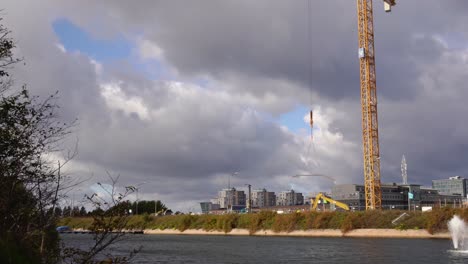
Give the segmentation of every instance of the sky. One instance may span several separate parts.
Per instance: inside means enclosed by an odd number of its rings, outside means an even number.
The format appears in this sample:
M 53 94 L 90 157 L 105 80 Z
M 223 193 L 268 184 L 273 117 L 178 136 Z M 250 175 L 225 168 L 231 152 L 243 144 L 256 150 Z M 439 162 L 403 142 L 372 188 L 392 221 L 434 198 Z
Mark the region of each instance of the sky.
M 206 0 L 138 1 L 43 1 L 7 0 L 1 3 L 2 23 L 10 29 L 17 46 L 15 53 L 25 61 L 11 70 L 16 87 L 26 84 L 33 94 L 43 97 L 59 91 L 60 117 L 63 121 L 79 120 L 64 145 L 71 148 L 78 142 L 78 153 L 66 169 L 71 178 L 88 179 L 73 191 L 75 198 L 96 191 L 96 182 L 106 182 L 107 173 L 120 176 L 117 184 L 139 186 L 139 199 L 158 199 L 174 210 L 199 211 L 198 203 L 216 197 L 218 191 L 227 186 L 231 174 L 231 185 L 246 190 L 246 184 L 278 192 L 292 188 L 305 194 L 330 190 L 333 183 L 324 178 L 291 178 L 296 174 L 325 174 L 336 178 L 338 183 L 363 183 L 356 9 L 354 1 L 340 0 L 255 1 L 239 0 L 213 1 Z M 382 182 L 401 182 L 400 164 L 403 153 L 408 161 L 408 182 L 430 186 L 432 180 L 458 175 L 468 177 L 468 124 L 465 120 L 468 76 L 467 16 L 468 2 L 460 0 L 443 1 L 433 0 L 398 1 L 391 13 L 384 13 L 382 1 L 374 0 L 374 14 L 380 146 Z M 309 110 L 314 110 L 313 141 L 307 119 Z

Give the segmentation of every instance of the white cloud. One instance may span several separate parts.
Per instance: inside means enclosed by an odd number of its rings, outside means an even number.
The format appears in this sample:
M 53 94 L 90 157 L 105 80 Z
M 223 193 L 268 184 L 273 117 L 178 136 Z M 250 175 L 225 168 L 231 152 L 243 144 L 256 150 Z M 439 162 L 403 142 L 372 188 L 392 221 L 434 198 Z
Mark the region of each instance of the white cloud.
M 110 108 L 116 110 L 120 110 L 129 115 L 134 113 L 138 115 L 142 119 L 148 119 L 150 118 L 148 109 L 144 103 L 142 98 L 134 96 L 130 97 L 125 94 L 116 83 L 110 83 L 106 84 L 102 84 L 101 87 L 102 91 L 101 92 L 102 96 L 104 97 L 107 104 Z
M 161 47 L 160 47 L 155 43 L 149 40 L 141 38 L 137 40 L 137 46 L 140 58 L 147 60 L 148 59 L 152 59 L 159 60 L 163 59 L 163 55 L 164 53 Z
M 67 52 L 64 46 L 60 43 L 56 43 L 56 47 L 63 53 L 66 53 Z

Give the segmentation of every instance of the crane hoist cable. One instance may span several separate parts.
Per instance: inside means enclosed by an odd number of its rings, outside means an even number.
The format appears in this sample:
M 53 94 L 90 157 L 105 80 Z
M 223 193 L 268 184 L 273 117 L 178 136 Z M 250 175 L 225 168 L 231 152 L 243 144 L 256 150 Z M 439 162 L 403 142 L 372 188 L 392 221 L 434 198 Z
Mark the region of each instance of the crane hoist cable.
M 311 54 L 310 49 L 312 43 L 311 32 L 311 0 L 306 0 L 307 4 L 306 13 L 307 11 L 307 45 L 306 47 L 307 73 L 308 88 L 310 97 L 310 110 L 309 114 L 310 134 L 310 138 L 307 149 L 307 154 L 306 156 L 308 160 L 311 156 L 310 149 L 313 148 L 313 156 L 315 157 L 317 154 L 314 142 L 313 132 L 314 128 L 313 110 L 312 107 L 313 103 L 312 84 L 312 58 Z M 317 168 L 321 165 L 313 158 L 310 158 Z

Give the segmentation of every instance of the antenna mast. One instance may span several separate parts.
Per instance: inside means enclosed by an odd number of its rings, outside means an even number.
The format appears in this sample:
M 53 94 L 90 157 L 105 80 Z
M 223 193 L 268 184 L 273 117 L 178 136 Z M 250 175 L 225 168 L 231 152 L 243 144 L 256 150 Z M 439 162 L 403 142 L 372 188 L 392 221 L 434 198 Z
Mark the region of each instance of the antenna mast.
M 406 160 L 404 155 L 403 154 L 401 164 L 401 168 L 403 184 L 408 184 L 407 171 L 407 165 Z

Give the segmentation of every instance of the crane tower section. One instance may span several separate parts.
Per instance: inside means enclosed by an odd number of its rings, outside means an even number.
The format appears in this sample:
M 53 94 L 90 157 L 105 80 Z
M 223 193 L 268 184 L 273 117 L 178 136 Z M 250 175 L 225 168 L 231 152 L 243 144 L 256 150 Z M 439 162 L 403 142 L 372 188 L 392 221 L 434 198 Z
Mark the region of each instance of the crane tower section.
M 373 209 L 380 209 L 382 203 L 380 170 L 380 156 L 378 130 L 377 103 L 376 80 L 374 41 L 373 10 L 372 0 L 357 0 L 358 36 L 360 71 L 360 82 L 361 100 L 362 122 L 363 150 L 365 196 L 366 210 Z M 396 4 L 394 0 L 384 0 L 385 11 L 390 11 L 390 7 Z

